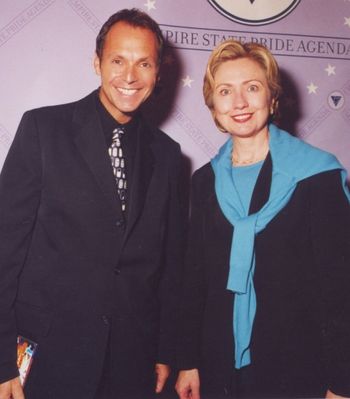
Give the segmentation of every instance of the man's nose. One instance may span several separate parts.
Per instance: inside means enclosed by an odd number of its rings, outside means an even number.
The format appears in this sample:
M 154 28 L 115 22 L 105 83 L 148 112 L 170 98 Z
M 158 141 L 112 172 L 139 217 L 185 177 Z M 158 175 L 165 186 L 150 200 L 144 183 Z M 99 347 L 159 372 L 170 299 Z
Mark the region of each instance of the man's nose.
M 137 76 L 136 67 L 133 65 L 128 65 L 126 68 L 125 72 L 124 79 L 129 85 L 137 80 Z

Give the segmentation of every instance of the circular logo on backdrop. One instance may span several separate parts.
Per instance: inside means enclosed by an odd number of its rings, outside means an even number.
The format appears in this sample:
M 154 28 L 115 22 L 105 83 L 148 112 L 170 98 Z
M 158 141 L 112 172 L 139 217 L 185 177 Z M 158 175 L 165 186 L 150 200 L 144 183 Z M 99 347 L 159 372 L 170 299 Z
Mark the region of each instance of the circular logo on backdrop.
M 262 25 L 271 23 L 281 19 L 294 10 L 296 6 L 300 3 L 300 0 L 208 0 L 208 2 L 222 14 L 232 20 L 239 23 L 249 25 Z

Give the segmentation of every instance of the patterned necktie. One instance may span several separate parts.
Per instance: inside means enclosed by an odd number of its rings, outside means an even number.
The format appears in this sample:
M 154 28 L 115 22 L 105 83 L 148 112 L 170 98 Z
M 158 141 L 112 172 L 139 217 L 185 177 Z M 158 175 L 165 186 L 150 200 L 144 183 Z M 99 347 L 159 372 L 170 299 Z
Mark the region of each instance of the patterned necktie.
M 123 155 L 123 151 L 121 145 L 121 137 L 125 132 L 121 126 L 113 130 L 113 134 L 112 143 L 108 150 L 109 155 L 111 160 L 113 171 L 115 178 L 117 186 L 118 193 L 121 203 L 122 211 L 125 211 L 126 207 L 126 197 L 127 183 L 126 178 L 125 159 Z

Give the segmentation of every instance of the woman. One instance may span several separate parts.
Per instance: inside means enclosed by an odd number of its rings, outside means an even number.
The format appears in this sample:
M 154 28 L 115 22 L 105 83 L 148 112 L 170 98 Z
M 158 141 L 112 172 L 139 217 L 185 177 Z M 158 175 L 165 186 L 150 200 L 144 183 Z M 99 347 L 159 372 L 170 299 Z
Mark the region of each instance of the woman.
M 219 45 L 213 52 L 209 60 L 204 80 L 204 98 L 219 129 L 231 136 L 214 159 L 194 174 L 193 183 L 191 226 L 185 278 L 178 356 L 179 374 L 176 388 L 180 398 L 199 398 L 199 384 L 203 398 L 237 397 L 256 398 L 310 398 L 350 396 L 350 196 L 345 184 L 345 172 L 334 156 L 302 142 L 270 123 L 277 111 L 280 91 L 278 66 L 270 52 L 263 46 L 229 40 Z

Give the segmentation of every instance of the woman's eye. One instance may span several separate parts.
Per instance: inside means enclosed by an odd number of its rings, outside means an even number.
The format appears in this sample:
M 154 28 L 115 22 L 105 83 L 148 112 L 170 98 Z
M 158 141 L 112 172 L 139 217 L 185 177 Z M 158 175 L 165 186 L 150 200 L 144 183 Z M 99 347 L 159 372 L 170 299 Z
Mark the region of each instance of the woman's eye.
M 224 96 L 228 95 L 230 92 L 230 90 L 226 88 L 220 90 L 220 94 Z

